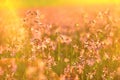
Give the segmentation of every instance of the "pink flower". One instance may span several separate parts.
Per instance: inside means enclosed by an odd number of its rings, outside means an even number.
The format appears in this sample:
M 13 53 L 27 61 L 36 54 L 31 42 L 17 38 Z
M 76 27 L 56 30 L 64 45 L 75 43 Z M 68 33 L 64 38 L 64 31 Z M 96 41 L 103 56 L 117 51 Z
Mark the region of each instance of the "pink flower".
M 0 76 L 4 74 L 4 69 L 3 71 L 2 67 L 0 67 Z
M 3 46 L 0 46 L 0 54 L 2 54 L 4 50 Z

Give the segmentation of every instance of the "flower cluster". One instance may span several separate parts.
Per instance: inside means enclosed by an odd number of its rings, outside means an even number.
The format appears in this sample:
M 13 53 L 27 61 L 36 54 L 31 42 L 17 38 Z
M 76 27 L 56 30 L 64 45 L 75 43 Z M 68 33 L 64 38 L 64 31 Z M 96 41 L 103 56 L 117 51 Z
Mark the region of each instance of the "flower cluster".
M 115 13 L 110 11 L 108 8 L 107 10 L 98 12 L 97 14 L 93 16 L 94 18 L 93 19 L 89 19 L 90 16 L 85 12 L 83 11 L 82 17 L 83 23 L 82 22 L 80 26 L 77 22 L 74 26 L 64 26 L 49 24 L 42 24 L 41 19 L 42 15 L 39 10 L 32 10 L 26 11 L 25 17 L 21 18 L 21 22 L 19 23 L 13 20 L 14 21 L 7 24 L 6 25 L 3 21 L 0 25 L 0 76 L 1 80 L 119 80 L 120 78 L 120 49 L 119 51 L 120 45 L 120 29 L 119 24 L 120 20 L 118 17 L 114 16 Z M 5 26 L 4 28 L 1 26 Z

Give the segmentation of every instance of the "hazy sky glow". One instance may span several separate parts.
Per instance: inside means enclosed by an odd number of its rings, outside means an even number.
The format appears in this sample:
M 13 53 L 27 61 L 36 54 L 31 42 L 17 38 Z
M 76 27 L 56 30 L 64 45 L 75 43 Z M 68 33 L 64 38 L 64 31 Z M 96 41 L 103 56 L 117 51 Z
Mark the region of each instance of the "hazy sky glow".
M 87 5 L 102 4 L 119 4 L 120 2 L 120 0 L 0 0 L 0 7 L 3 7 L 6 2 L 10 2 L 13 6 L 17 8 L 20 7 L 29 7 L 44 6 L 55 6 L 70 5 Z

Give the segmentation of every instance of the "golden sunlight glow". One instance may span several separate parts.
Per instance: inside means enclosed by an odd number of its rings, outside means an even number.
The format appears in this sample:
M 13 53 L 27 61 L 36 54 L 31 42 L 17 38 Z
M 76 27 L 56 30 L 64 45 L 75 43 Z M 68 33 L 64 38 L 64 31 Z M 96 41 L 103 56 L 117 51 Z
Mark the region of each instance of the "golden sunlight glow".
M 11 0 L 6 0 L 4 4 L 5 8 L 7 8 L 7 12 L 11 15 L 9 16 L 12 16 L 13 19 L 10 20 L 12 20 L 16 19 L 19 20 L 19 17 L 18 17 L 16 9 L 14 5 L 16 3 L 9 1 Z M 18 20 L 18 22 L 19 22 L 19 21 Z
M 0 0 L 0 8 L 2 4 L 3 5 L 4 2 L 6 4 L 4 5 L 11 7 L 9 8 L 13 8 L 13 4 L 15 6 L 14 9 L 17 8 L 33 7 L 40 6 L 48 6 L 57 5 L 55 6 L 64 5 L 89 5 L 104 4 L 113 4 L 117 5 L 115 4 L 119 5 L 120 4 L 120 0 L 9 0 L 3 1 L 5 0 Z
M 70 3 L 83 4 L 84 5 L 89 4 L 93 4 L 91 5 L 96 4 L 119 4 L 120 2 L 120 0 L 71 0 Z
M 4 14 L 2 15 L 4 15 L 3 20 L 3 21 L 5 24 L 6 25 L 2 25 L 8 30 L 6 30 L 6 34 L 10 37 L 10 41 L 9 42 L 11 41 L 18 44 L 22 44 L 22 42 L 25 38 L 25 30 L 22 25 L 22 22 L 18 14 L 16 7 L 13 5 L 16 3 L 12 2 L 10 1 L 12 0 L 6 0 L 3 5 L 3 6 L 5 10 Z

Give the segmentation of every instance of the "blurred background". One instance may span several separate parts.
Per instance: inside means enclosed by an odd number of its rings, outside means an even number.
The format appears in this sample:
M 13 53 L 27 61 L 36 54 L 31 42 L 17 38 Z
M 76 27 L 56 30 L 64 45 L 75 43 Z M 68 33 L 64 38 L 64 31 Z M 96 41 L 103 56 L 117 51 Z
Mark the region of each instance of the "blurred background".
M 73 5 L 92 5 L 96 4 L 94 5 L 99 4 L 106 4 L 104 5 L 108 4 L 112 4 L 119 5 L 120 1 L 118 0 L 0 0 L 0 7 L 5 7 L 3 5 L 5 4 L 3 3 L 9 2 L 13 3 L 11 4 L 13 5 L 17 8 L 33 7 L 48 6 L 58 6 Z

